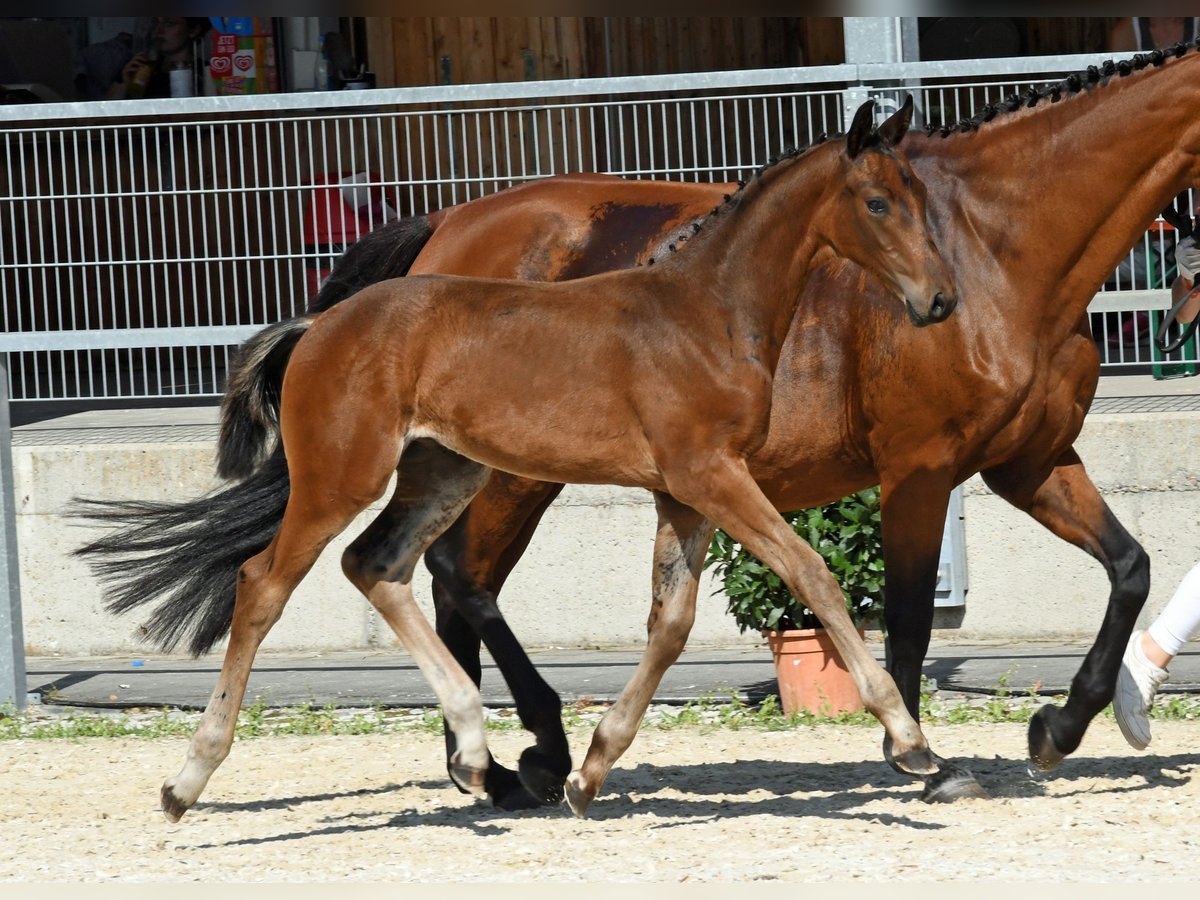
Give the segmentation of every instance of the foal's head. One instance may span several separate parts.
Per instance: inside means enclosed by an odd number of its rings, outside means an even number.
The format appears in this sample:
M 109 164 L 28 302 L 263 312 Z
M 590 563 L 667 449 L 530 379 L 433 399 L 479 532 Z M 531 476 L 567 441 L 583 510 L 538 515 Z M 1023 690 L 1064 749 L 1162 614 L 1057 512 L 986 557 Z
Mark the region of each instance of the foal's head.
M 894 149 L 909 128 L 913 109 L 911 95 L 902 107 L 877 129 L 872 126 L 873 100 L 862 105 L 856 113 L 839 160 L 843 178 L 830 216 L 824 217 L 826 235 L 834 250 L 874 273 L 903 300 L 912 322 L 919 327 L 945 320 L 958 304 L 955 287 L 947 268 L 928 231 L 925 188 L 903 156 Z

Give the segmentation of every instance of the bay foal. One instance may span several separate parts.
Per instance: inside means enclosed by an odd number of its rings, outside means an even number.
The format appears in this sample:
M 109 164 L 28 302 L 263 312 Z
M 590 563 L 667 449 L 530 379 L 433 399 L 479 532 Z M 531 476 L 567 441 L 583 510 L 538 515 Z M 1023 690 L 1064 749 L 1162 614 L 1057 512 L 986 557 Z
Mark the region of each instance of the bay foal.
M 915 327 L 944 320 L 958 300 L 949 274 L 927 231 L 923 186 L 894 147 L 909 126 L 911 103 L 875 131 L 871 103 L 861 106 L 845 138 L 827 141 L 766 168 L 685 249 L 656 265 L 553 285 L 434 276 L 382 281 L 326 312 L 273 325 L 244 344 L 224 405 L 218 470 L 246 475 L 267 459 L 277 425 L 292 490 L 271 544 L 241 566 L 224 665 L 179 774 L 163 783 L 163 813 L 175 822 L 192 806 L 231 747 L 237 715 L 257 648 L 324 547 L 398 477 L 387 507 L 343 554 L 343 570 L 392 627 L 437 692 L 457 746 L 449 770 L 462 789 L 482 793 L 488 761 L 479 692 L 433 632 L 412 598 L 411 581 L 416 560 L 486 483 L 492 467 L 550 481 L 630 485 L 655 490 L 663 527 L 691 533 L 704 518 L 718 524 L 771 566 L 826 624 L 871 709 L 892 737 L 897 765 L 914 775 L 937 772 L 938 762 L 892 681 L 861 643 L 846 613 L 840 589 L 818 555 L 788 528 L 748 474 L 746 460 L 766 439 L 774 372 L 806 275 L 820 260 L 842 255 L 876 274 L 901 301 Z M 560 790 L 566 771 L 545 771 L 540 756 L 526 752 L 519 771 L 532 793 Z

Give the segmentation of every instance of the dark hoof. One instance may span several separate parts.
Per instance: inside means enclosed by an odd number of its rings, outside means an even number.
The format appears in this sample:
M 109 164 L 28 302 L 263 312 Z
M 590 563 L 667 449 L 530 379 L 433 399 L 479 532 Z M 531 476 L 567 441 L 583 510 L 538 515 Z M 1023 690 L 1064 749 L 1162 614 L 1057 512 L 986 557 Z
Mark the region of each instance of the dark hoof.
M 1028 732 L 1029 757 L 1033 764 L 1043 772 L 1051 771 L 1063 760 L 1069 751 L 1063 751 L 1055 743 L 1052 735 L 1051 718 L 1057 708 L 1047 705 L 1037 712 L 1030 721 Z
M 944 763 L 938 772 L 926 779 L 924 789 L 921 795 L 921 800 L 927 803 L 947 803 L 965 799 L 990 799 L 990 795 L 982 788 L 968 770 L 955 765 Z
M 172 823 L 177 823 L 187 811 L 189 807 L 176 797 L 169 786 L 164 785 L 160 792 L 160 802 L 162 811 L 167 820 Z
M 492 799 L 494 807 L 507 811 L 517 811 L 537 809 L 541 808 L 542 803 L 526 790 L 516 772 L 493 761 L 489 769 L 486 782 L 487 793 Z
M 566 771 L 556 771 L 552 762 L 537 747 L 529 747 L 521 755 L 518 769 L 521 782 L 527 791 L 544 805 L 560 804 L 564 797 L 564 783 L 569 770 L 569 759 Z

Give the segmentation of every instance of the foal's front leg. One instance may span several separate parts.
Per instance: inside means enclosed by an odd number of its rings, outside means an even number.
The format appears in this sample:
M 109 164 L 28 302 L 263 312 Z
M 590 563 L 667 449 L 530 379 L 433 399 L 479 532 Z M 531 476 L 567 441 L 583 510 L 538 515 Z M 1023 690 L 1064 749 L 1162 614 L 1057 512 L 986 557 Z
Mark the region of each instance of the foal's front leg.
M 893 764 L 902 772 L 922 776 L 938 772 L 938 763 L 917 723 L 906 708 L 893 679 L 882 669 L 863 643 L 847 612 L 842 592 L 820 555 L 799 537 L 773 507 L 751 477 L 743 459 L 712 456 L 706 469 L 695 463 L 681 472 L 667 472 L 667 483 L 673 495 L 702 512 L 779 575 L 793 595 L 816 614 L 839 651 L 858 688 L 867 709 L 881 721 L 891 739 Z
M 678 659 L 693 625 L 698 584 L 704 558 L 712 538 L 714 528 L 703 516 L 665 494 L 655 493 L 658 523 L 654 554 L 652 607 L 648 622 L 648 643 L 638 666 L 618 699 L 598 724 L 581 768 L 568 776 L 567 799 L 573 812 L 582 818 L 616 761 L 630 745 L 665 671 Z

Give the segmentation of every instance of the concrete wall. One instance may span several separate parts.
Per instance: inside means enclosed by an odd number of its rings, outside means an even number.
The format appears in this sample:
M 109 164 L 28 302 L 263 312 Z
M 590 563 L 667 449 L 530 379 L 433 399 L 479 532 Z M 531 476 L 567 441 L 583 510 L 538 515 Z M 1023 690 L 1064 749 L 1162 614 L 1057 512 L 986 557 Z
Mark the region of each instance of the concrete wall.
M 173 499 L 195 496 L 214 486 L 212 440 L 177 441 L 61 443 L 24 430 L 13 451 L 25 640 L 29 655 L 145 655 L 154 652 L 136 638 L 136 617 L 115 617 L 103 611 L 99 587 L 84 564 L 69 554 L 91 532 L 61 515 L 70 497 Z M 655 517 L 652 503 L 642 491 L 587 486 L 569 487 L 549 512 L 501 599 L 514 630 L 528 647 L 640 647 L 644 640 Z M 969 588 L 965 610 L 939 612 L 939 634 L 971 639 L 1091 639 L 1099 625 L 1109 590 L 1102 567 L 1081 551 L 1062 542 L 991 494 L 976 476 L 965 485 L 964 502 Z M 1091 415 L 1077 446 L 1114 512 L 1152 555 L 1153 588 L 1144 621 L 1164 604 L 1181 576 L 1200 556 L 1200 412 Z M 394 636 L 341 575 L 338 559 L 346 541 L 362 528 L 358 522 L 323 557 L 292 600 L 264 647 L 300 651 L 395 647 Z M 700 593 L 692 645 L 729 646 L 758 642 L 758 635 L 740 635 L 707 578 Z M 416 581 L 418 599 L 432 618 L 427 573 L 421 568 Z

